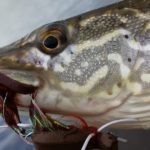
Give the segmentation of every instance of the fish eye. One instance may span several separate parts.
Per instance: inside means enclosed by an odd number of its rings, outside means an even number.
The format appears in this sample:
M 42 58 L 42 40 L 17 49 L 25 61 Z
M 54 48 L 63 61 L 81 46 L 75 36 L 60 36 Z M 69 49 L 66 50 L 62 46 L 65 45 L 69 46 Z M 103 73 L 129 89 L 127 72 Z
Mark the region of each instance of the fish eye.
M 57 48 L 59 42 L 57 38 L 55 36 L 51 35 L 49 35 L 44 41 L 44 46 L 49 49 L 53 49 Z
M 47 31 L 43 34 L 41 40 L 42 40 L 42 44 L 40 41 L 41 45 L 40 43 L 40 50 L 45 53 L 51 55 L 55 55 L 61 52 L 64 48 L 65 46 L 66 48 L 67 40 L 67 39 L 63 31 L 55 29 L 53 30 Z

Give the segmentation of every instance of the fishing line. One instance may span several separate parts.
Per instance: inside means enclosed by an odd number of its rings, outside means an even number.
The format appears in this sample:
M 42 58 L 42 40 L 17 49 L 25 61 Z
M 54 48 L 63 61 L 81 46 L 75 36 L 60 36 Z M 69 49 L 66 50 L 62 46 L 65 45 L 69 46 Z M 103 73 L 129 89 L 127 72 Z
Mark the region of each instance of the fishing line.
M 27 140 L 27 137 L 28 137 L 33 134 L 30 133 L 26 135 L 21 135 L 21 134 L 19 134 L 21 139 L 23 140 L 25 143 L 27 143 L 28 145 L 33 145 L 32 141 Z M 26 136 L 28 136 L 26 137 Z
M 25 142 L 30 145 L 33 145 L 32 141 L 30 141 L 26 138 L 32 137 L 31 136 L 33 133 L 33 131 L 29 132 L 24 138 Z
M 2 109 L 3 107 L 2 112 L 3 117 L 5 117 L 5 106 L 8 94 L 8 92 L 7 92 L 3 101 L 3 106 Z
M 134 122 L 139 120 L 135 119 L 118 119 L 120 120 L 115 120 L 107 123 L 102 126 L 101 127 L 97 129 L 97 133 L 100 133 L 101 132 L 108 127 L 116 124 L 121 123 Z M 92 138 L 93 137 L 97 134 L 96 133 L 93 133 L 89 134 L 84 143 L 81 149 L 82 150 L 86 150 L 87 147 L 89 142 Z
M 28 137 L 32 135 L 33 131 L 30 132 L 25 135 L 21 133 L 19 129 L 14 127 L 13 128 L 19 135 L 22 140 L 26 143 L 30 145 L 34 145 L 33 144 L 31 141 L 27 140 Z M 18 123 L 17 126 L 22 128 L 26 128 L 24 129 L 28 128 L 32 128 L 32 124 L 30 124 Z M 1 127 L 0 125 L 0 128 L 7 128 L 10 126 L 6 125 L 2 125 Z
M 30 124 L 18 123 L 17 126 L 23 128 L 31 128 L 32 126 L 32 124 Z M 6 128 L 10 126 L 7 125 L 1 125 L 0 128 Z
M 49 131 L 53 131 L 55 126 L 58 127 L 64 128 L 65 129 L 69 129 L 69 126 L 66 125 L 54 119 L 53 119 L 42 112 L 38 105 L 36 103 L 34 98 L 33 100 L 33 96 L 31 100 L 31 101 L 35 109 L 34 110 L 34 114 L 33 116 L 34 118 L 33 123 L 35 128 L 36 126 L 36 120 L 40 125 L 40 126 L 49 130 Z M 35 115 L 38 113 L 40 116 L 40 118 L 38 118 L 38 115 Z M 42 118 L 42 122 L 40 121 Z
M 18 123 L 17 126 L 24 128 L 32 128 L 32 124 L 30 124 Z
M 43 126 L 43 125 L 39 119 L 37 118 L 35 114 L 34 115 L 34 122 L 33 120 L 34 124 L 34 128 L 35 126 L 36 128 L 37 122 L 41 125 L 39 126 Z
M 25 138 L 26 139 L 34 133 L 32 131 L 26 135 Z
M 70 129 L 70 127 L 54 119 L 53 118 L 53 122 L 54 124 L 59 126 L 65 129 Z
M 48 130 L 53 131 L 52 129 L 53 127 L 52 122 L 49 121 L 45 115 L 41 110 L 37 104 L 36 105 L 35 98 L 34 100 L 31 96 L 31 101 L 35 109 L 34 110 L 34 116 L 33 114 L 34 119 L 37 119 L 35 120 L 37 121 L 33 120 L 35 126 L 36 125 L 36 121 L 40 124 L 41 127 L 48 129 Z M 36 111 L 38 113 L 41 119 L 38 119 L 38 115 L 36 115 Z M 42 122 L 40 121 L 42 118 Z
M 0 128 L 8 128 L 10 126 L 6 125 L 1 125 Z

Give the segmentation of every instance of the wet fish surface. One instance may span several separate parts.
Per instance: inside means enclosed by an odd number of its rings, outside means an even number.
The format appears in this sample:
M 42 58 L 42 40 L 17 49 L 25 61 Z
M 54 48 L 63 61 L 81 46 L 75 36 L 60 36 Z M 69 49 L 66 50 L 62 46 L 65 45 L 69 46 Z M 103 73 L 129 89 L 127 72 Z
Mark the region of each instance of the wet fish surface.
M 26 88 L 26 85 L 37 88 L 36 102 L 41 109 L 48 113 L 68 115 L 73 114 L 79 115 L 85 118 L 89 124 L 99 125 L 106 122 L 116 119 L 125 118 L 135 118 L 139 120 L 136 124 L 128 124 L 125 126 L 132 128 L 149 128 L 150 116 L 150 59 L 150 0 L 127 0 L 102 8 L 64 20 L 44 25 L 18 41 L 0 49 L 0 72 L 9 78 L 9 83 L 23 83 L 22 87 Z M 25 107 L 29 107 L 31 99 L 31 96 L 21 90 L 16 95 L 15 100 L 18 106 Z M 6 83 L 6 82 L 2 84 L 6 87 L 11 84 Z M 18 91 L 18 88 L 14 89 L 10 85 L 11 90 Z

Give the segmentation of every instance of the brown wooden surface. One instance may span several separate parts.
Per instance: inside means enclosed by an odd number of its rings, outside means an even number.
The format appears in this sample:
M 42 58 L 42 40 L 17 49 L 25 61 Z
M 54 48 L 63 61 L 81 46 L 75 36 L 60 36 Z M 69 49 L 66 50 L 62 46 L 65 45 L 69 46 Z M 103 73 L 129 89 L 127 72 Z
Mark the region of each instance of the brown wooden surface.
M 81 150 L 82 147 L 85 140 L 90 133 L 93 132 L 93 128 L 78 129 L 74 128 L 66 131 L 59 130 L 61 131 L 49 132 L 40 132 L 33 134 L 32 138 L 34 142 L 36 149 L 37 150 Z M 118 150 L 118 146 L 117 137 L 113 136 L 112 134 L 106 133 L 98 133 L 91 139 L 86 149 L 89 150 L 95 149 L 108 150 Z

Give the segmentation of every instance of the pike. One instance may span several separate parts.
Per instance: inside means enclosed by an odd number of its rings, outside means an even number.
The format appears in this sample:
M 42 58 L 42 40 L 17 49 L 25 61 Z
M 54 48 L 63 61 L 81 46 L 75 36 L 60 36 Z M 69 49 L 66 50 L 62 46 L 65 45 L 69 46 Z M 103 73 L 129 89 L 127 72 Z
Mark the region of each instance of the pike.
M 124 125 L 124 127 L 133 128 L 150 128 L 150 39 L 150 0 L 125 0 L 121 2 L 64 20 L 47 24 L 40 27 L 20 40 L 0 49 L 0 89 L 5 93 L 14 92 L 13 101 L 19 108 L 29 108 L 32 99 L 30 95 L 36 91 L 36 103 L 44 113 L 50 114 L 71 115 L 78 115 L 83 117 L 89 125 L 98 126 L 109 121 L 124 118 L 133 118 L 138 119 L 138 122 Z

